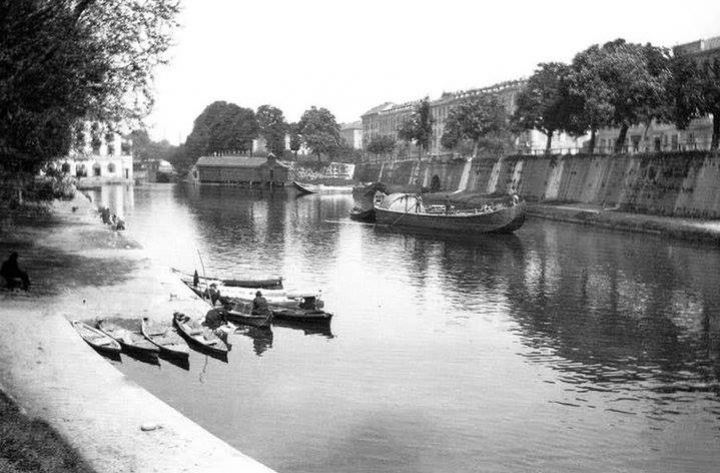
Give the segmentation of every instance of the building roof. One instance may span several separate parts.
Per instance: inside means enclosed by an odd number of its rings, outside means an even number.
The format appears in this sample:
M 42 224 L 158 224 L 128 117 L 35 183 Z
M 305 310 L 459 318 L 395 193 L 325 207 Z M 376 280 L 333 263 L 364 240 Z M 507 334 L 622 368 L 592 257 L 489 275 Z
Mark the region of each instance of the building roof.
M 340 125 L 341 129 L 341 131 L 348 130 L 361 129 L 363 128 L 362 123 L 361 121 L 351 122 L 353 123 L 342 124 Z
M 203 156 L 198 159 L 195 166 L 231 167 L 254 168 L 265 166 L 268 162 L 268 158 L 264 157 L 252 157 L 232 155 L 227 155 L 223 156 Z M 285 165 L 279 162 L 275 163 L 281 167 L 286 167 Z
M 362 115 L 363 116 L 371 115 L 372 114 L 376 114 L 382 111 L 395 106 L 395 104 L 391 102 L 386 102 L 369 110 Z

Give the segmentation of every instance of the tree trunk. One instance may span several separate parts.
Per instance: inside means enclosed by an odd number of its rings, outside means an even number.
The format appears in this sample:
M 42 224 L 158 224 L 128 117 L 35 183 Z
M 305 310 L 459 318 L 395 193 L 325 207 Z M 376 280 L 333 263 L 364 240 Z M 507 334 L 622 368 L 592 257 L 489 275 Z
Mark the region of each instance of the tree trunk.
M 472 157 L 475 158 L 477 158 L 479 147 L 479 142 L 476 140 L 474 143 L 473 149 L 473 153 Z
M 546 143 L 545 154 L 550 154 L 551 150 L 552 140 L 553 131 L 548 131 L 546 134 L 547 138 Z
M 627 134 L 629 127 L 627 124 L 623 124 L 620 129 L 620 133 L 615 143 L 614 152 L 616 154 L 621 154 L 624 146 Z
M 717 151 L 720 138 L 720 113 L 713 113 L 713 131 L 710 149 L 712 151 Z M 716 112 L 720 112 L 720 110 L 716 110 Z
M 593 129 L 591 129 L 591 135 L 589 143 L 589 151 L 591 155 L 592 153 L 593 155 L 596 144 L 596 131 L 593 127 Z

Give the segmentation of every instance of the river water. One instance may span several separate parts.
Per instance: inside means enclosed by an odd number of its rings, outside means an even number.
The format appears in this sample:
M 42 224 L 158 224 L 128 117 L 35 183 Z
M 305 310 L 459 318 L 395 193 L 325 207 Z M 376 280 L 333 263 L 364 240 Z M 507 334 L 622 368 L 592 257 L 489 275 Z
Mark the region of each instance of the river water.
M 293 190 L 254 192 L 224 187 L 189 187 L 177 184 L 103 188 L 94 198 L 125 217 L 129 231 L 160 264 L 229 278 L 283 274 L 286 288 L 321 288 L 327 309 L 336 314 L 329 328 L 274 326 L 271 333 L 243 329 L 229 338 L 233 345 L 227 363 L 192 352 L 189 370 L 168 364 L 150 365 L 125 357 L 116 366 L 133 380 L 239 450 L 280 472 L 717 472 L 720 464 L 720 248 L 532 219 L 514 235 L 470 239 L 397 232 L 349 221 L 350 194 L 297 196 Z

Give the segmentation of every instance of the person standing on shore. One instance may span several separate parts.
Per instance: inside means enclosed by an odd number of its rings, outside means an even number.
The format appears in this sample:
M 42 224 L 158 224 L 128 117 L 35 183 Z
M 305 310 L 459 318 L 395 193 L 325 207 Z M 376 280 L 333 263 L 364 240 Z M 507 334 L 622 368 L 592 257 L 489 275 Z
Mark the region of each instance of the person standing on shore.
M 27 272 L 21 270 L 18 264 L 18 258 L 19 256 L 17 252 L 13 252 L 6 261 L 4 261 L 0 267 L 0 274 L 5 280 L 5 284 L 7 288 L 12 289 L 16 287 L 21 287 L 23 290 L 28 291 L 30 282 Z

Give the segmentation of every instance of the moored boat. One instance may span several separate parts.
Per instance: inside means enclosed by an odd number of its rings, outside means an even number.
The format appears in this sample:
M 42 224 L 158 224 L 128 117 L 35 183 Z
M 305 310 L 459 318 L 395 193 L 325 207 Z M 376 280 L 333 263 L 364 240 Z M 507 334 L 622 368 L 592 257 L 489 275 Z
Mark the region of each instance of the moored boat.
M 174 357 L 185 358 L 189 357 L 189 347 L 186 341 L 176 332 L 170 326 L 155 322 L 151 322 L 148 318 L 143 318 L 141 326 L 142 334 L 151 342 L 159 348 L 161 354 Z
M 374 208 L 364 209 L 357 207 L 353 207 L 350 212 L 350 218 L 353 220 L 365 222 L 376 222 L 375 210 Z
M 173 322 L 183 336 L 196 347 L 216 355 L 226 356 L 231 347 L 224 341 L 211 329 L 203 325 L 198 321 L 191 318 L 179 312 L 175 312 L 173 316 Z
M 142 333 L 142 321 L 139 319 L 110 318 L 112 319 L 102 319 L 98 321 L 98 329 L 105 334 L 116 340 L 124 350 L 140 355 L 155 356 L 160 352 L 160 349 L 146 338 Z
M 317 189 L 313 185 L 304 183 L 301 183 L 297 181 L 293 181 L 292 183 L 295 188 L 302 194 L 309 194 L 316 193 Z
M 215 283 L 230 287 L 238 287 L 258 289 L 283 289 L 283 279 L 281 276 L 253 279 L 225 279 L 214 277 L 198 276 L 198 281 L 207 281 L 209 284 L 214 282 Z M 171 268 L 173 272 L 180 274 L 183 280 L 193 282 L 193 275 L 174 268 Z
M 306 309 L 284 308 L 275 308 L 271 309 L 275 319 L 281 320 L 310 323 L 329 323 L 333 316 L 333 314 L 319 309 Z
M 482 208 L 454 210 L 448 206 L 440 205 L 425 206 L 420 196 L 416 194 L 397 193 L 385 196 L 375 207 L 377 223 L 383 225 L 438 230 L 464 234 L 507 233 L 512 232 L 521 227 L 525 219 L 525 203 L 518 202 L 507 205 L 486 206 Z
M 272 311 L 270 311 L 266 314 L 254 314 L 252 311 L 252 303 L 245 301 L 237 301 L 233 304 L 224 310 L 227 320 L 233 322 L 260 328 L 270 328 L 274 315 Z
M 95 328 L 81 321 L 72 321 L 71 323 L 81 338 L 93 348 L 101 352 L 118 355 L 121 351 L 122 347 L 115 339 Z
M 297 181 L 293 181 L 293 186 L 302 194 L 331 193 L 348 193 L 353 192 L 353 185 L 350 184 L 346 185 L 336 185 L 320 184 L 302 183 Z

